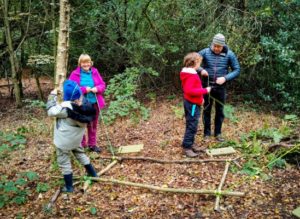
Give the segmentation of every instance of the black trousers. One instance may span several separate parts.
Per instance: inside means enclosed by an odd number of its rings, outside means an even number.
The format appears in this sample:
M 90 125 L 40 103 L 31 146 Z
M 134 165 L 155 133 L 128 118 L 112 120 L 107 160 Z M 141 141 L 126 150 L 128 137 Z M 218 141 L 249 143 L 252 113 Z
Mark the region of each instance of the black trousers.
M 201 106 L 194 104 L 186 100 L 184 100 L 184 110 L 185 114 L 186 124 L 185 132 L 182 144 L 183 149 L 184 148 L 191 148 L 193 145 L 195 140 L 195 136 L 197 132 L 198 125 L 200 117 L 201 110 Z M 194 107 L 194 111 L 193 109 Z
M 224 106 L 226 98 L 226 88 L 223 86 L 218 86 L 213 88 L 212 89 L 210 93 L 210 94 L 205 95 L 204 98 L 205 102 L 204 103 L 203 120 L 204 124 L 204 136 L 211 136 L 211 112 L 213 103 L 215 103 L 215 116 L 214 125 L 215 123 L 214 130 L 214 136 L 216 136 L 222 133 L 221 128 L 222 130 L 222 125 L 224 118 Z

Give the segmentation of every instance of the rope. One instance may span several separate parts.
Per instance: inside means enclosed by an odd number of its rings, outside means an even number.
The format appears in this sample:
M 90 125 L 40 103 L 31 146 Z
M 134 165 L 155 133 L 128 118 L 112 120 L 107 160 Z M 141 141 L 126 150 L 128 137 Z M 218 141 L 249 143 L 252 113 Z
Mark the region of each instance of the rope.
M 115 155 L 114 150 L 109 137 L 106 126 L 103 119 L 102 110 L 98 110 L 100 111 L 100 119 L 102 122 L 104 129 L 106 137 L 106 139 L 108 143 L 109 149 L 113 157 L 114 160 Z

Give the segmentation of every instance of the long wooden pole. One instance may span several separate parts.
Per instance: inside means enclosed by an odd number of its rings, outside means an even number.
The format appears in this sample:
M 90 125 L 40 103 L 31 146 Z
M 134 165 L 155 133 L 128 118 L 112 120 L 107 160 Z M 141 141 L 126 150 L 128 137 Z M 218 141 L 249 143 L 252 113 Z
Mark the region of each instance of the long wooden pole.
M 230 159 L 197 159 L 199 160 L 195 159 L 188 160 L 190 159 L 182 160 L 166 160 L 158 159 L 147 157 L 112 157 L 114 158 L 107 156 L 101 156 L 98 158 L 103 159 L 114 159 L 119 161 L 128 160 L 137 160 L 153 162 L 165 164 L 170 163 L 186 164 L 189 163 L 196 163 L 215 162 L 230 162 L 238 159 L 240 158 Z
M 180 188 L 168 188 L 155 186 L 147 184 L 137 183 L 127 181 L 123 181 L 112 179 L 102 178 L 94 177 L 89 178 L 94 181 L 109 183 L 118 184 L 124 185 L 137 187 L 154 190 L 165 192 L 182 193 L 201 194 L 217 195 L 230 196 L 244 196 L 244 192 L 225 191 L 207 190 L 188 189 Z

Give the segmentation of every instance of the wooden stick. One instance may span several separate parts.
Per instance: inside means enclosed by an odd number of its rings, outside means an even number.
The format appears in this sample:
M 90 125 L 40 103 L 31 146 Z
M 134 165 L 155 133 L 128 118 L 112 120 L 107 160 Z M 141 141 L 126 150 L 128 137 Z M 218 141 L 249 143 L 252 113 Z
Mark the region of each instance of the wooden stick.
M 103 175 L 105 173 L 109 170 L 115 165 L 118 163 L 118 160 L 115 160 L 112 162 L 105 168 L 98 173 L 96 174 L 99 176 Z M 86 193 L 90 184 L 91 184 L 90 180 L 89 179 L 85 181 L 83 188 L 83 193 Z
M 191 160 L 185 159 L 187 160 L 166 160 L 158 159 L 147 157 L 112 157 L 114 158 L 107 156 L 101 156 L 98 158 L 105 159 L 114 159 L 119 161 L 128 160 L 137 160 L 153 162 L 165 164 L 170 163 L 186 164 L 187 163 L 196 163 L 213 162 L 231 162 L 231 161 L 239 159 L 240 158 L 230 159 L 207 159 L 197 160 L 195 159 Z
M 46 209 L 46 210 L 50 210 L 58 198 L 61 192 L 61 188 L 59 188 L 59 190 L 58 188 L 52 197 L 49 203 L 47 204 Z M 74 186 L 80 183 L 81 182 L 77 182 L 72 185 Z
M 105 173 L 115 165 L 118 163 L 118 160 L 113 160 L 113 162 L 112 162 L 104 169 L 99 172 L 98 175 L 99 176 L 103 175 Z
M 225 171 L 224 169 L 223 175 L 221 179 L 220 183 L 217 190 L 218 194 L 222 193 L 221 192 L 222 187 L 225 181 L 228 171 L 230 163 L 228 162 L 226 162 Z M 219 211 L 220 211 L 220 205 L 219 207 L 220 199 L 220 195 L 218 195 L 217 194 L 216 199 L 214 210 Z M 223 193 L 222 194 L 223 196 Z
M 89 178 L 94 181 L 109 183 L 118 184 L 124 185 L 137 187 L 160 191 L 165 192 L 183 193 L 202 194 L 218 195 L 219 194 L 226 196 L 244 196 L 244 192 L 219 191 L 219 192 L 215 190 L 202 190 L 190 189 L 178 188 L 180 189 L 174 188 L 167 188 L 151 185 L 147 184 L 137 183 L 127 181 L 123 181 L 112 179 L 102 178 L 94 177 Z

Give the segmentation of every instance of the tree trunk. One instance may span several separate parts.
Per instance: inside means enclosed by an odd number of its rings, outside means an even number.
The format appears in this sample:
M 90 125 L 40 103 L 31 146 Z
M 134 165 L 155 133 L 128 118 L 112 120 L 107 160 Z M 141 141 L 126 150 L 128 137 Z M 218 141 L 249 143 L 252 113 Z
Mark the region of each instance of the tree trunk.
M 19 86 L 18 76 L 17 74 L 19 70 L 19 67 L 17 58 L 13 48 L 13 44 L 12 41 L 10 28 L 8 16 L 8 1 L 6 0 L 2 0 L 2 5 L 4 24 L 6 41 L 8 48 L 10 63 L 11 63 L 12 79 L 14 87 L 14 91 L 16 102 L 17 107 L 22 107 L 20 87 Z
M 55 81 L 55 88 L 58 89 L 59 93 L 60 94 L 62 93 L 62 84 L 66 77 L 67 69 L 68 58 L 69 40 L 69 33 L 70 11 L 70 5 L 68 1 L 69 0 L 60 0 L 60 8 L 59 27 L 58 42 L 56 60 Z
M 39 76 L 37 72 L 34 72 L 34 75 L 36 83 L 38 90 L 38 95 L 40 100 L 43 101 L 44 100 L 44 96 L 43 93 L 39 79 Z
M 51 16 L 52 22 L 53 38 L 53 56 L 55 61 L 56 59 L 57 48 L 56 45 L 57 41 L 56 36 L 56 21 L 55 10 L 56 6 L 55 8 L 56 3 L 55 0 L 52 0 L 51 3 Z

